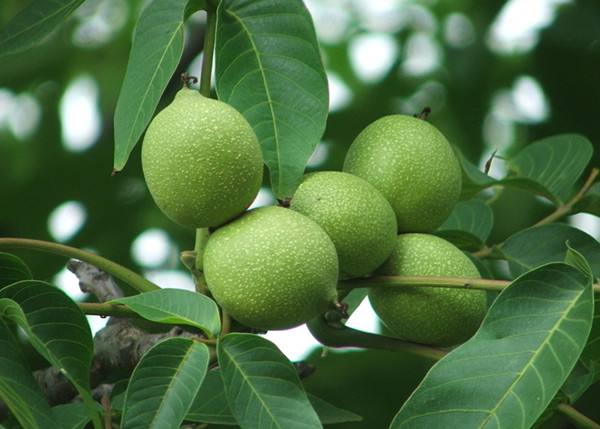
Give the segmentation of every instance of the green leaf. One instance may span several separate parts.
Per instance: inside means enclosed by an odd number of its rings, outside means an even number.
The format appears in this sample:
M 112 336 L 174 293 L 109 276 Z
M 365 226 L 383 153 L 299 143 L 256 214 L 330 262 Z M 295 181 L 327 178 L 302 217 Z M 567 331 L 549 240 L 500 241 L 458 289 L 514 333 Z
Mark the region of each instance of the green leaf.
M 201 387 L 192 404 L 185 420 L 189 421 L 214 424 L 227 425 L 237 425 L 236 419 L 232 414 L 229 406 L 224 388 L 223 381 L 219 370 L 213 370 L 208 372 Z
M 462 168 L 462 184 L 461 199 L 463 200 L 472 198 L 481 191 L 486 188 L 495 185 L 498 181 L 479 170 L 479 168 L 468 160 L 456 147 L 454 149 Z
M 220 330 L 220 320 L 217 305 L 213 300 L 199 293 L 178 289 L 162 289 L 155 291 L 147 292 L 132 296 L 113 300 L 109 303 L 123 304 L 145 319 L 160 323 L 169 324 L 186 325 L 198 328 L 211 338 L 219 334 Z
M 25 280 L 13 284 L 0 290 L 0 316 L 12 321 L 24 330 L 33 347 L 54 367 L 60 370 L 73 384 L 88 406 L 88 411 L 93 418 L 99 422 L 92 397 L 90 392 L 89 375 L 93 352 L 93 342 L 89 326 L 85 317 L 79 308 L 63 291 L 44 282 L 33 280 Z
M 565 224 L 551 224 L 530 228 L 520 231 L 508 238 L 500 248 L 501 252 L 508 259 L 511 272 L 515 277 L 538 266 L 551 262 L 556 262 L 565 260 L 567 249 L 565 244 L 568 240 L 570 245 L 584 256 L 589 263 L 595 276 L 600 276 L 600 244 L 592 237 L 580 230 Z
M 462 186 L 461 199 L 466 200 L 470 199 L 485 189 L 495 186 L 504 186 L 524 190 L 547 198 L 557 204 L 558 201 L 547 188 L 532 180 L 524 177 L 509 177 L 498 180 L 489 176 L 483 172 L 475 165 L 469 161 L 457 150 L 455 150 L 462 168 Z
M 67 19 L 83 2 L 83 0 L 47 0 L 43 1 L 31 0 L 29 4 L 10 21 L 3 30 L 0 36 L 0 57 L 21 52 L 26 50 L 40 43 Z
M 218 343 L 217 354 L 227 398 L 233 414 L 242 428 L 256 428 L 267 429 L 271 428 L 292 429 L 322 428 L 315 411 L 309 401 L 294 367 L 275 345 L 263 338 L 251 334 L 233 333 L 227 335 Z
M 0 400 L 4 402 L 22 427 L 33 429 L 44 429 L 58 427 L 51 409 L 44 397 L 32 375 L 30 369 L 25 366 L 26 359 L 18 342 L 2 317 L 0 317 Z
M 595 309 L 593 326 L 586 346 L 582 354 L 582 359 L 589 368 L 594 368 L 597 375 L 600 375 L 600 294 L 595 294 Z
M 563 134 L 541 139 L 527 146 L 509 161 L 510 168 L 516 172 L 518 176 L 530 179 L 543 186 L 560 201 L 565 201 L 569 196 L 573 186 L 582 173 L 592 157 L 593 147 L 590 141 L 585 136 L 574 134 Z
M 481 248 L 488 238 L 493 226 L 493 213 L 490 207 L 482 201 L 477 199 L 473 199 L 466 201 L 459 201 L 448 218 L 438 229 L 435 234 L 451 242 L 463 250 L 477 250 Z
M 466 199 L 471 198 L 481 191 L 492 186 L 503 186 L 515 188 L 531 192 L 546 197 L 556 205 L 566 200 L 570 195 L 573 186 L 584 170 L 592 156 L 593 147 L 586 137 L 575 134 L 564 134 L 549 137 L 535 142 L 527 146 L 508 162 L 512 174 L 508 177 L 497 180 L 480 171 L 475 165 L 470 162 L 457 150 L 457 155 L 462 167 L 463 175 L 463 186 L 461 198 Z
M 219 370 L 213 370 L 208 373 L 186 417 L 187 421 L 225 425 L 238 425 L 230 409 Z M 322 424 L 331 424 L 360 421 L 362 418 L 354 413 L 339 408 L 309 393 L 307 393 L 308 398 L 319 417 Z
M 561 388 L 561 392 L 568 398 L 569 402 L 573 403 L 579 399 L 587 390 L 591 385 L 598 381 L 598 377 L 600 373 L 600 368 L 588 367 L 580 360 L 576 365 L 569 375 L 569 376 Z
M 322 424 L 337 424 L 341 423 L 362 421 L 362 417 L 354 413 L 337 407 L 320 398 L 308 393 L 308 397 Z
M 126 72 L 117 103 L 114 119 L 115 135 L 114 169 L 118 171 L 124 168 L 130 154 L 149 123 L 164 91 L 180 60 L 183 50 L 183 36 L 184 22 L 191 6 L 198 7 L 199 5 L 189 0 L 153 0 L 143 11 L 138 20 Z
M 600 216 L 600 182 L 597 182 L 589 188 L 584 197 L 575 204 L 573 208 L 573 213 L 584 212 L 590 213 L 597 216 Z
M 586 345 L 577 364 L 560 390 L 567 396 L 571 403 L 575 402 L 586 390 L 600 378 L 600 295 L 594 294 L 594 313 L 591 331 Z M 566 262 L 579 269 L 593 279 L 593 273 L 587 261 L 581 254 L 573 250 L 570 243 L 567 243 L 568 250 L 565 258 Z
M 54 407 L 52 409 L 57 421 L 60 422 L 62 429 L 84 429 L 91 419 L 84 404 L 75 402 L 75 403 L 62 404 Z
M 0 289 L 18 281 L 32 279 L 32 274 L 28 267 L 21 259 L 14 255 L 6 253 L 0 252 Z
M 462 429 L 505 428 L 523 429 L 531 427 L 552 400 L 577 362 L 590 331 L 593 311 L 593 296 L 591 278 L 572 266 L 561 263 L 551 263 L 527 273 L 516 280 L 498 296 L 477 333 L 468 341 L 451 352 L 433 367 L 396 416 L 390 427 L 412 429 L 458 427 Z
M 272 190 L 280 198 L 291 197 L 302 178 L 307 161 L 320 140 L 325 128 L 328 111 L 328 86 L 311 17 L 301 0 L 222 0 L 218 10 L 216 49 L 216 87 L 219 98 L 233 106 L 244 115 L 253 128 L 261 144 L 264 160 L 270 170 Z
M 209 359 L 209 352 L 207 346 L 187 338 L 176 337 L 167 339 L 153 346 L 142 358 L 134 370 L 128 385 L 125 398 L 125 404 L 121 424 L 122 429 L 141 428 L 139 429 L 178 428 L 183 421 L 201 385 L 207 371 Z

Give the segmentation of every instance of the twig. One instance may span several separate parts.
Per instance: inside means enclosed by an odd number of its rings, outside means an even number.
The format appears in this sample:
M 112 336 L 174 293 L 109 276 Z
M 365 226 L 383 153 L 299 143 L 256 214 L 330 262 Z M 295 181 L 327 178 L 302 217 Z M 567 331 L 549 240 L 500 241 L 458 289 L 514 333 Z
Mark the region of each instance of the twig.
M 376 349 L 395 351 L 403 351 L 434 360 L 438 360 L 445 356 L 446 352 L 443 350 L 416 343 L 412 343 L 389 337 L 373 334 L 350 328 L 342 324 L 326 320 L 331 318 L 327 315 L 315 318 L 306 324 L 314 337 L 322 344 L 331 347 L 352 347 Z
M 539 226 L 549 224 L 554 222 L 571 213 L 574 205 L 582 199 L 593 184 L 599 173 L 599 168 L 593 168 L 588 177 L 580 189 L 567 203 L 561 204 L 549 215 L 535 223 L 533 226 Z M 502 243 L 491 246 L 485 246 L 481 249 L 472 253 L 473 256 L 479 258 L 493 257 L 497 249 Z
M 94 392 L 100 392 L 94 397 L 101 398 L 104 387 L 99 387 L 103 381 L 116 372 L 123 373 L 130 373 L 146 351 L 158 342 L 171 337 L 186 337 L 211 344 L 211 340 L 199 338 L 197 333 L 188 332 L 177 325 L 166 332 L 154 333 L 147 333 L 138 323 L 137 319 L 130 317 L 136 314 L 122 306 L 105 303 L 81 303 L 79 307 L 89 314 L 124 316 L 128 317 L 110 318 L 104 328 L 97 332 L 94 338 L 94 353 L 90 374 L 90 382 Z M 100 300 L 123 295 L 111 276 L 84 262 L 76 261 L 69 261 L 69 267 L 79 277 L 81 289 L 92 293 Z M 77 392 L 71 383 L 57 368 L 51 367 L 35 371 L 34 377 L 51 406 L 69 402 L 76 398 Z M 0 422 L 7 414 L 7 410 L 4 404 L 0 400 Z
M 588 177 L 579 191 L 566 203 L 559 205 L 554 212 L 534 224 L 534 226 L 538 226 L 548 224 L 554 222 L 558 220 L 564 216 L 569 214 L 576 203 L 583 198 L 585 194 L 593 184 L 595 180 L 599 173 L 599 168 L 593 168 Z
M 84 314 L 91 315 L 107 316 L 128 317 L 139 318 L 138 314 L 123 305 L 107 303 L 79 303 L 78 305 Z
M 581 413 L 569 404 L 561 403 L 557 405 L 557 410 L 565 416 L 580 429 L 600 429 L 600 424 L 597 423 Z
M 101 403 L 103 408 L 103 413 L 104 425 L 105 429 L 112 429 L 112 422 L 111 409 L 110 398 L 108 394 L 104 394 L 101 399 Z
M 230 332 L 231 326 L 231 319 L 228 313 L 223 309 L 221 309 L 222 321 L 221 334 L 221 338 L 228 334 Z
M 96 296 L 99 302 L 103 303 L 124 296 L 123 292 L 110 275 L 99 269 L 93 265 L 78 260 L 72 259 L 67 264 L 67 268 L 79 278 L 79 286 L 82 292 L 86 293 L 90 293 Z
M 411 276 L 374 276 L 374 277 L 354 279 L 339 282 L 337 286 L 339 290 L 348 290 L 358 288 L 387 287 L 436 287 L 464 289 L 486 290 L 493 291 L 501 291 L 510 285 L 511 281 L 476 278 L 456 277 Z M 592 285 L 594 293 L 600 293 L 600 284 L 596 283 Z
M 16 238 L 0 238 L 0 249 L 27 249 L 45 252 L 76 259 L 89 263 L 106 272 L 130 285 L 135 289 L 141 292 L 150 291 L 159 289 L 159 287 L 142 276 L 127 268 L 110 260 L 96 254 L 76 248 L 56 243 L 39 240 Z

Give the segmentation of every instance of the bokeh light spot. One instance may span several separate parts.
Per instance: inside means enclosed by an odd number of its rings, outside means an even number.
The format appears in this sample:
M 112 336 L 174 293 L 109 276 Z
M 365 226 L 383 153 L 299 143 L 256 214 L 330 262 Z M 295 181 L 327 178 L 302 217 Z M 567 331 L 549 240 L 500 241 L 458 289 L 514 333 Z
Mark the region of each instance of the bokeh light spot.
M 83 292 L 82 292 L 79 286 L 79 281 L 76 275 L 64 267 L 54 276 L 53 280 L 53 284 L 61 289 L 74 300 L 79 300 L 83 299 L 87 295 Z
M 60 102 L 60 114 L 63 144 L 67 150 L 77 152 L 84 151 L 93 145 L 97 140 L 101 131 L 101 116 L 98 105 L 99 91 L 96 81 L 90 75 L 82 75 L 72 81 L 66 89 Z
M 183 289 L 193 291 L 195 291 L 195 287 L 193 281 L 189 272 L 174 269 L 172 270 L 150 270 L 145 272 L 144 274 L 147 279 L 156 284 L 162 288 L 168 288 Z
M 352 67 L 358 78 L 367 83 L 374 83 L 381 80 L 388 74 L 396 59 L 398 54 L 398 46 L 395 38 L 391 35 L 383 33 L 365 33 L 356 36 L 349 42 L 349 55 Z
M 138 235 L 132 244 L 131 248 L 132 256 L 135 262 L 142 266 L 149 267 L 157 267 L 162 265 L 166 262 L 173 250 L 173 246 L 167 233 L 161 229 L 153 228 L 145 231 Z
M 71 239 L 83 226 L 86 220 L 87 216 L 86 210 L 82 203 L 75 201 L 66 201 L 54 209 L 49 216 L 48 221 L 48 228 L 49 232 L 54 239 L 59 242 L 65 242 Z

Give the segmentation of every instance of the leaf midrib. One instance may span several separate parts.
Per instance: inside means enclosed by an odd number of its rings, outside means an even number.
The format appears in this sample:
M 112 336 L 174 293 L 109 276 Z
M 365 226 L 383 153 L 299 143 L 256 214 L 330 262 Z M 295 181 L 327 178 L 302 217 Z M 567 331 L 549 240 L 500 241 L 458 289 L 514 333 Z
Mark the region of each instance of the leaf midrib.
M 160 414 L 166 402 L 168 397 L 167 392 L 169 392 L 178 375 L 181 371 L 189 355 L 192 351 L 193 347 L 193 343 L 191 343 L 185 353 L 182 357 L 180 365 L 176 368 L 174 373 L 170 380 L 166 389 L 165 388 L 165 393 L 162 397 L 163 399 L 160 403 L 158 408 L 148 427 L 150 428 L 154 427 L 153 425 Z
M 250 381 L 249 378 L 238 364 L 231 353 L 229 353 L 225 347 L 222 347 L 222 351 L 226 354 L 230 361 L 236 368 L 246 383 L 254 393 L 267 412 L 271 417 L 273 422 L 277 425 L 277 428 L 283 429 L 283 427 L 279 425 L 278 421 L 271 411 L 267 404 L 258 393 L 258 392 Z M 229 403 L 229 398 L 227 395 L 228 401 Z
M 129 145 L 135 129 L 137 128 L 137 124 L 139 119 L 142 108 L 153 85 L 151 84 L 156 80 L 157 73 L 164 61 L 166 57 L 166 53 L 171 49 L 173 42 L 176 36 L 184 24 L 182 20 L 175 28 L 169 40 L 166 45 L 160 58 L 157 65 L 154 70 L 152 76 L 139 104 L 140 107 L 137 110 L 136 115 L 133 122 L 130 127 L 130 131 L 126 141 Z
M 12 36 L 5 39 L 0 44 L 5 44 L 10 41 L 33 28 L 38 27 L 47 21 L 51 19 L 62 12 L 62 11 L 72 7 L 74 3 L 80 2 L 82 0 L 73 0 L 57 10 L 52 14 L 48 15 L 41 20 L 36 23 L 37 24 L 31 25 L 26 27 L 20 31 L 13 34 Z
M 265 72 L 260 55 L 260 53 L 252 36 L 249 30 L 243 21 L 241 17 L 231 10 L 227 9 L 226 12 L 236 20 L 242 28 L 242 29 L 247 35 L 248 39 L 252 46 L 253 51 L 255 52 L 259 70 L 262 78 L 265 91 L 272 120 L 274 139 L 277 157 L 278 175 L 278 183 L 282 183 L 283 179 L 283 175 L 281 165 L 281 156 L 279 131 L 277 127 L 275 113 L 273 107 L 273 102 L 268 84 L 267 83 Z

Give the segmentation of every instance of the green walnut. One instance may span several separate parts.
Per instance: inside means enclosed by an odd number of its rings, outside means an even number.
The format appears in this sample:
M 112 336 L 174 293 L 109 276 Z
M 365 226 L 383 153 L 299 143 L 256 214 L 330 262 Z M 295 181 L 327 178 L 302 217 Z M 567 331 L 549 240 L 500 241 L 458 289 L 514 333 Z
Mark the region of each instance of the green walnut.
M 253 202 L 262 182 L 263 162 L 259 143 L 251 127 L 242 115 L 232 107 L 220 101 L 204 97 L 194 90 L 185 88 L 177 93 L 174 100 L 153 119 L 145 135 L 142 150 L 142 164 L 145 180 L 153 199 L 166 216 L 181 225 L 194 228 L 218 226 L 240 214 Z
M 210 236 L 204 254 L 204 271 L 208 288 L 219 305 L 238 321 L 250 327 L 267 330 L 290 328 L 304 323 L 336 305 L 337 297 L 338 261 L 334 245 L 324 230 L 308 217 L 289 209 L 278 207 L 265 207 L 251 210 L 232 222 L 220 228 Z
M 364 276 L 374 271 L 388 258 L 395 245 L 397 227 L 395 214 L 389 203 L 381 193 L 366 181 L 351 174 L 340 172 L 320 172 L 307 175 L 295 193 L 291 201 L 291 208 L 305 215 L 320 225 L 327 233 L 335 245 L 339 260 L 340 277 L 347 278 Z
M 440 226 L 450 213 L 458 200 L 461 192 L 461 168 L 452 148 L 444 136 L 433 126 L 424 120 L 404 115 L 391 115 L 379 119 L 368 126 L 359 134 L 352 144 L 345 159 L 344 170 L 365 179 L 379 190 L 389 201 L 396 214 L 399 232 L 430 232 Z
M 478 328 L 487 311 L 485 291 L 450 288 L 392 286 L 373 288 L 369 291 L 369 299 L 376 313 L 387 327 L 398 337 L 409 341 L 438 346 L 452 346 L 463 342 L 470 338 Z M 377 272 L 382 275 L 417 276 L 448 276 L 480 278 L 478 270 L 468 257 L 459 249 L 452 244 L 436 236 L 426 234 L 412 233 L 398 236 L 396 246 L 389 259 Z

